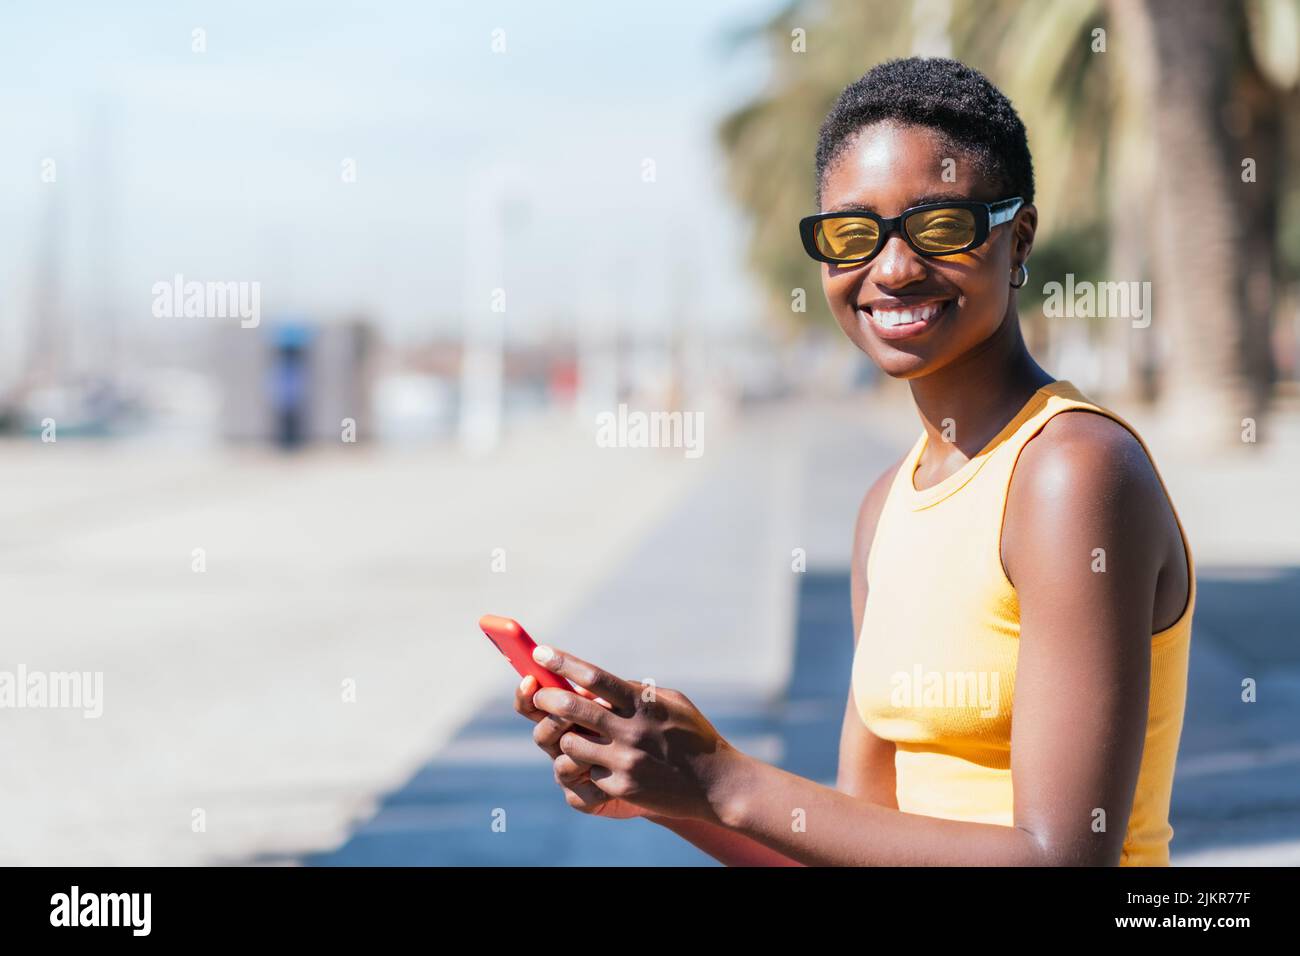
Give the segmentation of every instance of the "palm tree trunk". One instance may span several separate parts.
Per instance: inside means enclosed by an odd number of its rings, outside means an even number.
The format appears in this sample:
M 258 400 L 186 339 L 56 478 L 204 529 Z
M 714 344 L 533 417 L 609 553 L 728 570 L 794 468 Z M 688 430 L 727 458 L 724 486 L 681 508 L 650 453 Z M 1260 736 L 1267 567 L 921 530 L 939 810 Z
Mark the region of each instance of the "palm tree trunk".
M 1241 419 L 1255 411 L 1241 367 L 1247 331 L 1241 297 L 1245 229 L 1240 210 L 1240 159 L 1228 155 L 1223 117 L 1234 50 L 1233 10 L 1219 0 L 1144 0 L 1150 19 L 1156 81 L 1155 138 L 1153 323 L 1147 331 L 1161 335 L 1166 348 L 1160 394 L 1178 438 L 1208 447 L 1240 442 Z
M 1249 390 L 1250 412 L 1257 417 L 1265 412 L 1277 375 L 1271 343 L 1272 320 L 1277 300 L 1278 251 L 1277 246 L 1278 210 L 1282 202 L 1282 176 L 1285 160 L 1282 118 L 1285 114 L 1282 92 L 1266 81 L 1252 60 L 1246 57 L 1234 88 L 1236 95 L 1230 106 L 1235 122 L 1229 124 L 1230 145 L 1239 165 L 1245 157 L 1254 161 L 1254 182 L 1243 182 L 1238 168 L 1239 217 L 1245 228 L 1241 246 L 1243 257 L 1239 298 L 1243 326 L 1238 359 Z
M 1144 9 L 1134 10 L 1129 0 L 1106 0 L 1107 23 L 1123 26 L 1112 30 L 1111 51 L 1115 58 L 1110 75 L 1113 105 L 1106 163 L 1108 170 L 1108 227 L 1107 278 L 1114 281 L 1150 281 L 1153 235 L 1152 189 L 1155 175 L 1151 128 L 1157 103 L 1151 20 Z M 1110 318 L 1102 328 L 1103 383 L 1113 396 L 1150 403 L 1156 400 L 1155 372 L 1159 358 L 1150 329 L 1136 328 L 1121 319 Z

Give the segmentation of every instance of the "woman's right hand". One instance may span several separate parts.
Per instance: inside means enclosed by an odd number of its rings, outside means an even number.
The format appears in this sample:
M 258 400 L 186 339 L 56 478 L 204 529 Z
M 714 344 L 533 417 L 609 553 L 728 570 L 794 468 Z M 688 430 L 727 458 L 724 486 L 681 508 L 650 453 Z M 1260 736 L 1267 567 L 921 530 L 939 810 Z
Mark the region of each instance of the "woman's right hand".
M 552 758 L 555 780 L 562 790 L 569 806 L 581 812 L 610 819 L 627 819 L 647 815 L 642 808 L 625 800 L 608 795 L 590 780 L 591 765 L 579 762 L 561 751 L 558 741 L 567 732 L 576 730 L 575 725 L 533 707 L 533 695 L 541 688 L 535 677 L 526 676 L 516 688 L 514 708 L 516 712 L 534 722 L 533 741 Z M 575 691 L 585 697 L 606 704 L 580 686 Z

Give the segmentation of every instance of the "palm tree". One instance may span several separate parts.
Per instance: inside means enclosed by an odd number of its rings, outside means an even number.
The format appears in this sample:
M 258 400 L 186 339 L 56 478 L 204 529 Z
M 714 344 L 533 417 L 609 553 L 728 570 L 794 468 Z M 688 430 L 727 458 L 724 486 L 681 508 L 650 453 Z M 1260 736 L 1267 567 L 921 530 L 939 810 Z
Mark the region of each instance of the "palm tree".
M 1242 7 L 1209 0 L 1146 0 L 1136 7 L 1111 0 L 1112 12 L 1127 11 L 1152 66 L 1150 97 L 1152 163 L 1144 171 L 1154 214 L 1153 254 L 1157 309 L 1169 331 L 1171 359 L 1164 371 L 1164 397 L 1189 436 L 1206 431 L 1214 443 L 1239 442 L 1242 418 L 1263 418 L 1276 377 L 1270 337 L 1280 267 L 1277 212 L 1284 196 L 1285 147 L 1282 118 L 1295 110 L 1295 85 L 1300 76 L 1300 4 L 1295 0 L 1257 0 Z
M 1235 184 L 1237 164 L 1223 134 L 1222 107 L 1228 98 L 1232 34 L 1228 7 L 1217 0 L 1171 3 L 1167 0 L 1145 0 L 1140 14 L 1150 17 L 1159 104 L 1152 132 L 1159 173 L 1153 180 L 1155 280 L 1159 317 L 1169 320 L 1172 358 L 1166 378 L 1168 398 L 1181 410 L 1180 423 L 1187 434 L 1199 426 L 1236 436 L 1240 416 L 1252 411 L 1245 392 L 1240 358 L 1250 326 L 1240 293 L 1245 264 L 1241 239 L 1254 224 L 1244 222 Z

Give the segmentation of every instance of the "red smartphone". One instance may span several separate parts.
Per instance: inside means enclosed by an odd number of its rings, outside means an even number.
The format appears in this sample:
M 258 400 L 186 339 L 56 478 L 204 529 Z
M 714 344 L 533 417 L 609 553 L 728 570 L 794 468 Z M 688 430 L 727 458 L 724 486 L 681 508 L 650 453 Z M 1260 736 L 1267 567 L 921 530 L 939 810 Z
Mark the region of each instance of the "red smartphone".
M 532 651 L 537 645 L 518 622 L 510 618 L 493 615 L 485 615 L 479 619 L 479 626 L 522 678 L 530 675 L 536 678 L 540 687 L 552 687 L 578 693 L 569 681 L 533 660 Z M 582 736 L 600 739 L 595 731 L 573 723 L 572 730 Z
M 479 619 L 479 626 L 521 677 L 532 676 L 537 680 L 540 687 L 551 687 L 576 692 L 572 684 L 560 675 L 556 674 L 534 660 L 532 654 L 536 644 L 519 623 L 513 619 L 494 615 L 485 615 Z

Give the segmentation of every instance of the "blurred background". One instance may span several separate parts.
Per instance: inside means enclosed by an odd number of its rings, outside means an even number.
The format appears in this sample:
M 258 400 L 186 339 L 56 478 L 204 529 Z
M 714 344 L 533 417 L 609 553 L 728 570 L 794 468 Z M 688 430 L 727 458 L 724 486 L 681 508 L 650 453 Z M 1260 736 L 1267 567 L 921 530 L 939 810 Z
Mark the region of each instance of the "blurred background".
M 473 624 L 486 611 L 515 617 L 544 639 L 626 675 L 684 689 L 739 747 L 831 782 L 852 646 L 847 575 L 853 516 L 866 488 L 914 439 L 918 424 L 905 386 L 885 381 L 838 334 L 795 226 L 813 207 L 816 130 L 840 90 L 880 60 L 912 54 L 953 56 L 989 74 L 1021 111 L 1035 158 L 1041 226 L 1021 307 L 1026 335 L 1040 362 L 1141 427 L 1191 535 L 1200 584 L 1191 688 L 1173 807 L 1175 863 L 1300 863 L 1300 523 L 1292 492 L 1300 455 L 1300 0 L 1124 0 L 666 3 L 620 7 L 591 3 L 233 2 L 104 7 L 90 2 L 9 3 L 0 19 L 0 445 L 7 494 L 0 498 L 1 668 L 103 673 L 103 711 L 0 710 L 0 863 L 626 864 L 711 862 L 648 823 L 589 820 L 567 809 L 510 701 L 514 680 Z M 696 415 L 702 449 L 601 447 L 596 420 L 620 408 Z M 1053 314 L 1049 283 L 1150 282 L 1151 322 Z

